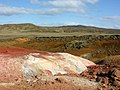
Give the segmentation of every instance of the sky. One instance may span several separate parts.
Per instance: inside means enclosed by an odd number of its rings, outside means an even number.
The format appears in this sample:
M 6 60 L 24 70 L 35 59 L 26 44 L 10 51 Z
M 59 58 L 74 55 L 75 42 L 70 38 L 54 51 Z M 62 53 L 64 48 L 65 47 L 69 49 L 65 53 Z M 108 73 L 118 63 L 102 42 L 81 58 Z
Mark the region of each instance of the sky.
M 0 0 L 0 24 L 12 24 L 27 23 L 31 23 L 42 26 L 53 26 L 70 25 L 79 25 L 94 26 L 106 28 L 111 28 L 120 29 L 120 0 Z

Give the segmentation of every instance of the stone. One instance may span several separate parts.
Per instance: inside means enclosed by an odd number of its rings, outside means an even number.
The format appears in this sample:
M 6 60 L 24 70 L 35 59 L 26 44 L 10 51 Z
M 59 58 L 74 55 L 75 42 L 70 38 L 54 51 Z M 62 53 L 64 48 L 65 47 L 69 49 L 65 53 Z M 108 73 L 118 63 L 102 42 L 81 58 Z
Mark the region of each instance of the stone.
M 113 86 L 114 85 L 118 87 L 120 87 L 120 81 L 116 80 L 113 82 Z
M 115 69 L 112 74 L 120 80 L 120 70 L 116 69 Z
M 34 50 L 19 49 L 15 49 L 11 48 L 12 49 L 4 48 L 5 49 L 0 49 L 0 82 L 13 82 L 17 79 L 19 80 L 24 78 L 26 81 L 30 81 L 34 80 L 35 77 L 44 76 L 48 76 L 60 74 L 79 74 L 86 70 L 87 70 L 87 66 L 95 65 L 97 65 L 92 62 L 86 59 L 66 53 L 54 53 L 42 51 Z
M 102 79 L 104 80 L 102 82 L 106 85 L 110 84 L 109 83 L 109 79 L 110 78 L 106 77 Z

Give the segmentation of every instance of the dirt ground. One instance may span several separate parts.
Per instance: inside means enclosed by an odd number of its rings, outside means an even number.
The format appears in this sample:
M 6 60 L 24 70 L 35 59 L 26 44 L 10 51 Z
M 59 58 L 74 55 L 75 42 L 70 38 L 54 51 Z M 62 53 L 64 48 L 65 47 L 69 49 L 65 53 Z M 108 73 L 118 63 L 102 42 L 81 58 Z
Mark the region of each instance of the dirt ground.
M 42 77 L 31 82 L 27 82 L 23 80 L 19 82 L 19 81 L 15 83 L 3 84 L 2 82 L 0 85 L 0 90 L 89 90 L 87 89 L 94 90 L 98 90 L 99 86 L 98 83 L 92 82 L 86 79 L 78 77 L 62 76 L 54 76 L 50 77 Z
M 65 50 L 61 49 L 64 44 L 63 42 L 53 41 L 52 40 L 50 44 L 49 41 L 38 42 L 33 40 L 34 41 L 29 41 L 31 40 L 24 38 L 26 39 L 22 39 L 10 40 L 0 42 L 0 47 L 2 47 L 4 48 L 0 50 L 0 53 L 9 53 L 9 49 L 8 51 L 7 48 L 22 48 L 33 49 L 33 50 L 41 49 L 55 52 L 57 51 L 62 52 L 62 51 L 66 52 L 79 56 L 82 54 L 94 52 L 99 49 L 99 53 L 95 54 L 97 56 L 90 58 L 90 59 L 94 61 L 97 61 L 97 66 L 94 66 L 88 67 L 88 70 L 79 75 L 63 75 L 48 77 L 35 77 L 35 80 L 30 82 L 28 82 L 24 80 L 16 80 L 16 82 L 4 83 L 0 83 L 0 90 L 120 90 L 120 51 L 119 53 L 120 48 L 119 43 L 120 45 L 120 41 L 118 39 L 117 41 L 113 40 L 109 41 L 110 40 L 98 41 L 92 43 L 91 47 L 79 49 L 73 49 Z M 11 52 L 15 55 L 19 55 L 16 52 L 16 50 L 20 52 L 22 52 L 18 49 L 15 49 Z M 102 52 L 100 52 L 104 50 L 106 51 Z M 29 53 L 29 51 L 25 52 L 28 53 Z M 22 54 L 23 53 L 19 54 L 22 55 Z M 51 48 L 50 50 L 48 49 Z M 38 52 L 37 50 L 36 52 Z M 57 44 L 54 44 L 55 43 Z M 48 47 L 45 47 L 46 46 Z

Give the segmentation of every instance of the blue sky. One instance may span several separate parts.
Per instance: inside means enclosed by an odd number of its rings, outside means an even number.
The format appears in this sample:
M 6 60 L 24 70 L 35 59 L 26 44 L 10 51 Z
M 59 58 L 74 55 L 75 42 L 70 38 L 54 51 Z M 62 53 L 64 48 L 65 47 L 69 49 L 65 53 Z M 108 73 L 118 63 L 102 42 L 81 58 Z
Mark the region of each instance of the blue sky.
M 0 24 L 4 24 L 23 23 L 32 23 L 37 25 L 46 26 L 51 26 L 68 25 L 81 25 L 94 26 L 110 28 L 115 28 L 120 29 L 120 0 L 0 0 Z

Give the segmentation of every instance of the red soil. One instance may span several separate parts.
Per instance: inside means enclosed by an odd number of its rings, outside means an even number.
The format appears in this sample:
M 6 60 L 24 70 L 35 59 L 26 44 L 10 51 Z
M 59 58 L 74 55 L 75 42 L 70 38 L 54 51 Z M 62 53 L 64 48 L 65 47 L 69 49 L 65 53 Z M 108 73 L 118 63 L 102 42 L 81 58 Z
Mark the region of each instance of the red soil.
M 21 55 L 19 56 L 31 53 L 40 53 L 45 55 L 49 55 L 50 53 L 44 51 L 34 50 L 21 49 L 15 48 L 0 48 L 0 54 L 8 54 L 13 56 L 17 56 Z
M 23 49 L 11 48 L 0 48 L 0 82 L 8 82 L 15 81 L 17 78 L 17 80 L 22 78 L 22 75 L 21 68 L 24 61 L 21 59 L 14 59 L 14 58 L 24 55 L 31 53 L 39 53 L 45 55 L 49 55 L 59 58 L 61 58 L 60 55 L 54 53 L 44 52 L 46 51 L 32 50 Z

